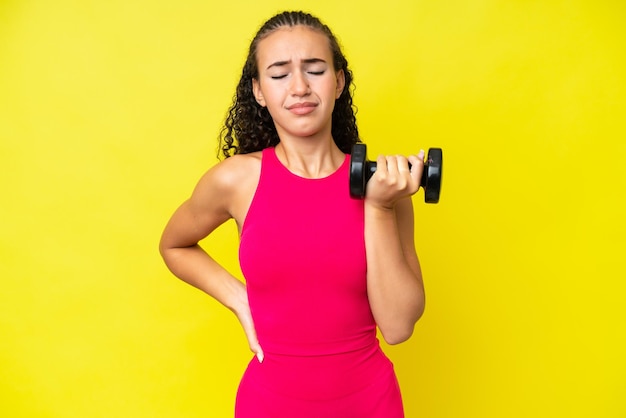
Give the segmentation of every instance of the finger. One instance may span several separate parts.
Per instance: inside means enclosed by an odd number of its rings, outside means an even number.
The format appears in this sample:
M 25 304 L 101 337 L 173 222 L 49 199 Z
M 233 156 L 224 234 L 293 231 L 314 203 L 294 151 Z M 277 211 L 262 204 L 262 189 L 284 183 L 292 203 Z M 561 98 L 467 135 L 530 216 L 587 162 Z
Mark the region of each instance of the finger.
M 421 150 L 417 155 L 411 155 L 408 157 L 408 161 L 411 165 L 411 176 L 417 179 L 420 180 L 424 167 L 424 152 L 425 151 Z
M 396 155 L 396 163 L 398 172 L 403 173 L 401 172 L 406 172 L 410 171 L 409 165 L 409 161 L 406 157 L 402 155 L 398 155 L 397 157 Z
M 256 331 L 251 317 L 247 316 L 240 319 L 245 334 L 247 339 L 250 350 L 255 354 L 258 360 L 262 363 L 264 358 L 264 354 L 262 348 L 259 343 Z
M 246 332 L 249 345 L 250 349 L 256 356 L 259 362 L 262 363 L 264 359 L 264 353 L 256 335 L 256 330 L 247 330 Z
M 386 156 L 386 159 L 387 169 L 390 175 L 390 178 L 396 178 L 400 170 L 399 171 L 398 157 L 389 155 L 390 156 Z
M 376 172 L 379 173 L 379 177 L 381 176 L 385 176 L 388 172 L 387 161 L 386 157 L 383 155 L 378 155 L 377 160 L 377 165 Z

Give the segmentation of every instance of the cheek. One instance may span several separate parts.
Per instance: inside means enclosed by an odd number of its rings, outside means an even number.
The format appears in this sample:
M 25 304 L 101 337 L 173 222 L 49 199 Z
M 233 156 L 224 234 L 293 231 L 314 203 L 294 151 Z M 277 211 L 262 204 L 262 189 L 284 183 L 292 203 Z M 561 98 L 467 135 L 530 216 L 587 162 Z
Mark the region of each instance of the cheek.
M 330 83 L 330 84 L 327 89 L 327 93 L 326 91 L 327 97 L 328 97 L 333 100 L 333 103 L 339 96 L 340 92 L 337 91 L 338 87 L 336 83 Z
M 278 95 L 270 93 L 268 93 L 265 97 L 265 103 L 269 110 L 270 109 L 277 109 L 281 107 L 282 107 L 283 101 Z

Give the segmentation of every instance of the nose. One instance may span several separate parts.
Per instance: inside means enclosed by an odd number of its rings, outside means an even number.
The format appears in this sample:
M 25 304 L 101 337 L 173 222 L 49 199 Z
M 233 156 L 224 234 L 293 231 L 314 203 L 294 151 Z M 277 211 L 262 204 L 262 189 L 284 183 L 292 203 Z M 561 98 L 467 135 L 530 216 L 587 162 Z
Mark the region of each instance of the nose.
M 293 73 L 291 85 L 291 93 L 296 96 L 301 96 L 305 95 L 309 93 L 309 84 L 305 74 L 301 71 L 297 71 Z

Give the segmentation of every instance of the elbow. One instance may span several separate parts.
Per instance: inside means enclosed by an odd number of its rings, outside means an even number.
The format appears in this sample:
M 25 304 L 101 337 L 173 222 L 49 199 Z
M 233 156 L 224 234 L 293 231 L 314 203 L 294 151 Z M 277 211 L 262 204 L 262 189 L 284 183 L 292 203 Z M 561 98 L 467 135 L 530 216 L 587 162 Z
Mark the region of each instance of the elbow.
M 386 328 L 379 328 L 382 336 L 385 342 L 389 345 L 397 345 L 402 343 L 410 339 L 414 332 L 415 322 L 411 322 L 403 325 L 396 324 L 396 326 Z
M 167 266 L 171 268 L 171 264 L 173 263 L 175 259 L 177 254 L 176 247 L 174 247 L 168 242 L 164 239 L 161 239 L 158 246 L 158 251 L 161 257 Z
M 158 243 L 158 251 L 161 257 L 167 262 L 168 259 L 172 257 L 172 255 L 176 253 L 176 250 L 180 248 L 173 239 L 164 232 L 161 237 Z
M 172 262 L 171 255 L 169 249 L 159 245 L 159 246 L 158 250 L 162 260 L 167 268 L 171 271 L 172 271 Z
M 423 312 L 422 308 L 413 319 L 403 324 L 399 324 L 397 323 L 392 326 L 388 327 L 379 327 L 382 336 L 385 342 L 389 345 L 397 345 L 402 343 L 410 339 L 414 332 L 416 322 L 421 318 Z
M 381 333 L 384 340 L 388 345 L 397 345 L 402 343 L 408 340 L 412 335 L 415 327 L 407 327 L 403 329 L 398 329 L 391 331 L 385 331 L 381 329 Z
M 164 241 L 162 239 L 159 243 L 158 248 L 159 253 L 162 259 L 167 263 L 167 258 L 169 254 L 168 249 L 169 251 L 169 247 L 165 245 Z

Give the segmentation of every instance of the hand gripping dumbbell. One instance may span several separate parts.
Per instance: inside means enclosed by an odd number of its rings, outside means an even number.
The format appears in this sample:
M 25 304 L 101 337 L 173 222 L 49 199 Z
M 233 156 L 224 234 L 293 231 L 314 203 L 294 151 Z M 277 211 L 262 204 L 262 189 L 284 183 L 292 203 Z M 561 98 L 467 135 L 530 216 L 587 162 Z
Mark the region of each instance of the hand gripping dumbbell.
M 350 164 L 350 195 L 354 198 L 364 198 L 367 182 L 375 172 L 377 167 L 377 162 L 366 160 L 366 145 L 362 143 L 356 143 L 352 148 Z M 442 171 L 442 148 L 429 148 L 425 163 L 420 185 L 425 191 L 425 203 L 437 203 L 439 200 L 441 185 Z

